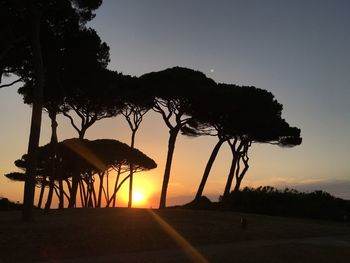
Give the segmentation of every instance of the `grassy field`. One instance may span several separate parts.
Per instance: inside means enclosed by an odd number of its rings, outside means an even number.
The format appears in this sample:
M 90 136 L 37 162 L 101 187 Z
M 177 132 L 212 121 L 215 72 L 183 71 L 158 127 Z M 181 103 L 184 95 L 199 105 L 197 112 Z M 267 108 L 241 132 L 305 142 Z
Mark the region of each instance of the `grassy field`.
M 40 211 L 35 211 L 35 223 L 21 223 L 19 211 L 0 212 L 0 262 L 29 262 L 33 261 L 56 262 L 77 258 L 81 260 L 109 256 L 113 257 L 120 255 L 119 260 L 123 261 L 123 256 L 134 255 L 148 253 L 145 257 L 151 257 L 160 250 L 171 251 L 179 247 L 175 237 L 170 235 L 147 209 L 92 209 L 54 210 L 47 214 Z M 197 211 L 177 209 L 169 209 L 160 211 L 153 210 L 159 217 L 170 225 L 185 239 L 194 246 L 199 248 L 210 262 L 330 262 L 347 262 L 350 257 L 350 229 L 349 224 L 320 221 L 263 216 L 259 215 L 212 211 Z M 162 256 L 148 262 L 177 262 L 176 257 L 170 258 Z M 247 220 L 247 229 L 241 229 L 240 220 L 243 215 Z M 104 261 L 100 262 L 119 262 L 117 261 Z M 134 262 L 143 262 L 141 259 Z

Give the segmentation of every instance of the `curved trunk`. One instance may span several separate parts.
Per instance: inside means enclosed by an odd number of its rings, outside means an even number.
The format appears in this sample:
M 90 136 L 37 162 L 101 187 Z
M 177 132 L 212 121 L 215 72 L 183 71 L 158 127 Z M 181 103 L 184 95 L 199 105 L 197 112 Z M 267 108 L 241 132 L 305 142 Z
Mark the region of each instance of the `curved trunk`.
M 243 164 L 244 164 L 244 168 L 242 172 L 240 174 L 238 170 L 236 176 L 236 184 L 233 191 L 236 192 L 238 192 L 240 188 L 241 183 L 245 175 L 249 168 L 249 166 L 248 161 L 249 163 L 248 151 L 247 153 L 248 148 L 246 148 L 246 152 L 244 152 L 244 154 L 242 158 Z
M 229 174 L 227 180 L 224 192 L 222 198 L 224 201 L 229 195 L 233 180 L 237 168 L 237 164 L 239 161 L 239 157 L 235 154 L 233 154 L 233 157 L 231 165 Z
M 163 180 L 160 202 L 159 208 L 162 209 L 166 207 L 166 201 L 167 189 L 169 181 L 170 175 L 171 167 L 175 146 L 177 135 L 180 129 L 181 128 L 170 129 L 170 134 L 168 144 L 168 150 L 166 164 Z
M 232 144 L 230 143 L 231 150 L 233 155 L 233 160 L 230 172 L 225 189 L 223 196 L 223 200 L 228 197 L 231 187 L 233 179 L 234 175 L 236 179 L 236 183 L 234 189 L 235 192 L 239 191 L 240 186 L 243 179 L 249 167 L 248 163 L 249 159 L 248 154 L 248 150 L 251 144 L 251 142 L 247 141 L 241 141 L 239 145 L 236 150 L 235 143 Z M 242 172 L 240 169 L 240 163 L 242 160 L 245 167 L 244 168 Z
M 225 188 L 222 198 L 223 200 L 227 198 L 230 192 L 233 180 L 234 177 L 237 169 L 237 164 L 239 164 L 240 154 L 240 152 L 243 146 L 243 142 L 241 141 L 239 141 L 239 145 L 237 147 L 238 138 L 234 138 L 232 143 L 229 139 L 228 143 L 230 147 L 232 154 L 232 161 Z
M 220 149 L 224 141 L 219 139 L 219 140 L 213 149 L 213 150 L 208 161 L 203 174 L 202 179 L 196 194 L 195 199 L 196 200 L 200 199 L 201 195 L 202 196 L 204 188 L 210 172 L 213 164 Z
M 32 17 L 31 36 L 31 44 L 32 48 L 34 69 L 35 77 L 34 94 L 32 112 L 28 151 L 28 166 L 26 170 L 26 176 L 24 188 L 22 220 L 27 221 L 32 221 L 32 211 L 34 202 L 35 188 L 35 181 L 37 165 L 38 148 L 40 136 L 42 109 L 44 78 L 44 70 L 40 40 L 40 14 L 34 12 Z
M 124 183 L 124 182 L 130 178 L 130 174 L 124 178 L 123 179 L 118 186 L 116 183 L 115 188 L 115 189 L 110 200 L 107 203 L 106 207 L 109 207 L 110 204 L 113 199 L 113 207 L 115 207 L 114 204 L 115 206 L 115 201 L 116 195 L 119 190 Z

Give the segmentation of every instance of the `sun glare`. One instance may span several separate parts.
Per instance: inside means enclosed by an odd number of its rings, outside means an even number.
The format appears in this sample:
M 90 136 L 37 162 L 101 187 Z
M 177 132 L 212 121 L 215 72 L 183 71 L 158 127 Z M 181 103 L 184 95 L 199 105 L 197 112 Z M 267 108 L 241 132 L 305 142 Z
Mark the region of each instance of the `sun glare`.
M 133 192 L 133 194 L 132 199 L 134 203 L 139 203 L 143 202 L 145 197 L 143 193 L 140 191 L 137 191 Z
M 152 203 L 154 198 L 154 182 L 151 174 L 144 173 L 139 173 L 134 178 L 132 198 L 132 207 L 139 208 L 148 208 L 156 205 Z M 123 207 L 128 206 L 129 196 L 129 181 L 126 181 L 117 194 L 117 206 Z M 112 187 L 110 191 L 113 191 Z

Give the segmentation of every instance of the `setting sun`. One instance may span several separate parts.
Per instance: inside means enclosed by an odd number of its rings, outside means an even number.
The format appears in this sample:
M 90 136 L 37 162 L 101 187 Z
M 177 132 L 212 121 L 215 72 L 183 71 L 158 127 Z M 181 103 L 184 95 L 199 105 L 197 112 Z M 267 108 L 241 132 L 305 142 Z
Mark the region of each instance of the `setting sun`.
M 133 193 L 133 195 L 132 199 L 134 203 L 139 203 L 143 202 L 145 197 L 143 193 L 141 191 L 137 191 Z
M 153 178 L 157 175 L 150 173 L 143 172 L 138 174 L 134 178 L 132 198 L 132 207 L 139 208 L 147 208 L 158 205 L 154 200 L 159 201 L 154 197 L 155 187 L 155 181 Z M 129 195 L 129 184 L 125 183 L 121 188 L 118 194 L 119 198 L 116 206 L 124 207 L 128 205 Z

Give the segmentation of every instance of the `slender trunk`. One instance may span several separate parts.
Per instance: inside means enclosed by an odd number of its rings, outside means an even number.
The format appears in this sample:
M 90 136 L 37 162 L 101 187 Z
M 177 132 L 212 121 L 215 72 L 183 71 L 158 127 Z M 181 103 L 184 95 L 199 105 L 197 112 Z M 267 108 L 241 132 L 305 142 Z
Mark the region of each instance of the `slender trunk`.
M 69 194 L 69 196 L 66 196 L 68 200 L 68 205 L 70 202 L 72 191 L 71 183 L 70 183 L 69 179 L 64 179 L 65 183 L 66 182 Z
M 119 165 L 117 176 L 114 187 L 114 189 L 113 193 L 116 193 L 117 191 L 117 189 L 118 185 L 121 172 L 121 165 Z M 116 205 L 116 195 L 114 195 L 116 194 L 112 195 L 111 199 L 107 202 L 107 207 L 109 207 L 110 201 L 111 200 L 113 200 L 113 206 L 115 209 Z
M 44 68 L 41 49 L 40 38 L 40 14 L 34 11 L 32 16 L 31 39 L 31 44 L 32 48 L 34 69 L 35 77 L 34 94 L 32 112 L 31 124 L 28 148 L 28 165 L 26 171 L 26 176 L 24 190 L 23 203 L 22 220 L 27 221 L 33 220 L 32 210 L 33 208 L 35 192 L 35 181 L 37 166 L 38 149 L 40 136 L 42 109 L 44 78 Z
M 239 191 L 240 187 L 243 177 L 237 177 L 236 179 L 236 183 L 234 188 L 233 191 L 233 192 L 237 193 Z
M 96 207 L 97 203 L 97 197 L 96 192 L 94 186 L 95 185 L 92 185 L 92 189 L 93 201 L 93 206 L 91 207 Z
M 39 194 L 38 206 L 37 204 L 38 209 L 41 209 L 42 202 L 45 189 L 46 185 L 45 187 L 46 180 L 46 176 L 44 176 L 42 180 L 41 187 L 40 196 Z
M 249 168 L 249 163 L 248 165 L 249 160 L 248 155 L 248 148 L 246 148 L 246 152 L 244 152 L 244 154 L 242 158 L 243 164 L 244 164 L 244 168 L 242 172 L 241 173 L 237 172 L 236 177 L 236 183 L 233 191 L 236 192 L 238 192 L 240 188 L 241 183 L 245 175 Z
M 237 169 L 237 165 L 239 165 L 239 161 L 240 161 L 242 146 L 243 148 L 244 144 L 241 140 L 238 140 L 238 138 L 234 138 L 232 143 L 229 139 L 228 143 L 230 147 L 232 154 L 232 161 L 230 171 L 227 180 L 224 192 L 222 198 L 223 200 L 227 198 L 229 195 L 231 188 L 233 179 L 235 175 Z M 239 143 L 238 145 L 237 147 L 237 143 Z
M 86 129 L 83 128 L 79 131 L 78 136 L 79 134 L 79 139 L 84 139 L 85 133 L 86 133 Z
M 107 168 L 106 183 L 106 188 L 107 186 L 106 193 L 106 201 L 110 200 L 109 199 L 109 172 Z
M 170 130 L 170 134 L 168 144 L 168 150 L 166 164 L 163 180 L 160 202 L 159 208 L 162 209 L 166 207 L 166 201 L 167 189 L 169 181 L 171 168 L 172 161 L 174 152 L 177 135 L 180 129 L 181 128 L 175 128 Z
M 81 206 L 84 207 L 85 206 L 84 203 L 84 195 L 83 190 L 81 185 L 81 181 L 79 184 L 79 190 L 81 202 Z
M 115 198 L 117 193 L 123 184 L 129 179 L 130 175 L 129 173 L 129 175 L 125 177 L 115 189 L 114 193 L 113 193 L 111 198 L 108 202 L 106 206 L 106 207 L 110 207 L 109 206 L 113 198 Z
M 50 179 L 49 186 L 49 191 L 46 204 L 45 205 L 45 211 L 49 210 L 51 206 L 54 188 L 54 183 L 56 176 L 56 159 L 57 141 L 58 143 L 57 136 L 57 123 L 56 118 L 57 114 L 56 111 L 49 111 L 49 115 L 51 122 L 51 131 L 52 129 L 50 144 L 51 151 L 50 155 L 51 169 L 50 168 L 51 173 L 49 176 L 49 181 Z
M 54 179 L 51 175 L 50 180 L 49 187 L 49 191 L 47 199 L 45 206 L 45 211 L 48 211 L 50 209 L 52 201 L 53 194 L 54 188 Z
M 129 188 L 129 197 L 128 208 L 131 208 L 132 206 L 132 202 L 133 186 L 133 165 L 131 162 L 130 167 L 130 171 Z M 131 147 L 133 150 L 135 141 L 136 130 L 132 130 L 131 143 Z
M 76 198 L 79 182 L 80 181 L 79 179 L 80 173 L 77 171 L 76 170 L 73 174 L 72 180 L 71 193 L 69 202 L 68 207 L 70 208 L 74 208 L 76 204 Z
M 72 181 L 72 187 L 70 200 L 68 206 L 69 208 L 73 208 L 76 207 L 76 199 L 78 188 L 79 185 L 81 188 L 81 178 L 80 169 L 82 165 L 80 161 L 78 160 L 76 164 L 75 171 L 73 172 Z M 78 133 L 79 135 L 79 139 L 83 140 L 86 131 L 87 130 L 82 128 Z M 83 205 L 83 200 L 81 200 L 82 202 L 82 207 Z
M 102 193 L 103 187 L 103 181 L 104 173 L 99 173 L 99 177 L 100 181 L 99 185 L 98 198 L 96 207 L 100 208 L 101 206 Z
M 199 200 L 203 193 L 204 188 L 210 172 L 213 164 L 220 149 L 224 141 L 225 140 L 220 139 L 219 140 L 213 149 L 204 171 L 201 182 L 197 191 L 197 193 L 195 197 L 195 200 Z
M 64 207 L 64 195 L 63 182 L 61 178 L 59 180 L 59 209 L 63 209 Z
M 237 154 L 233 154 L 233 157 L 231 165 L 229 174 L 227 180 L 224 192 L 222 198 L 224 201 L 229 195 L 230 191 L 232 184 L 232 183 L 235 173 L 237 166 L 238 158 Z
M 97 201 L 96 199 L 96 195 L 94 187 L 94 181 L 91 174 L 87 175 L 89 176 L 87 182 L 88 201 L 88 207 L 90 208 L 94 207 L 94 203 L 96 206 Z
M 87 207 L 88 197 L 88 189 L 85 188 L 84 181 L 85 180 L 81 179 L 79 181 L 79 185 L 82 191 L 83 195 L 83 200 L 81 200 L 82 204 L 82 207 Z
M 233 157 L 233 160 L 231 168 L 227 181 L 225 189 L 223 196 L 223 200 L 227 198 L 229 195 L 232 183 L 234 176 L 236 177 L 236 183 L 234 191 L 238 191 L 242 180 L 249 167 L 248 163 L 249 159 L 248 154 L 248 150 L 251 144 L 251 142 L 247 141 L 243 141 L 241 140 L 237 148 L 236 147 L 236 139 L 235 141 L 232 145 L 229 141 Z M 240 173 L 240 164 L 241 160 L 242 160 L 245 166 L 244 170 Z

